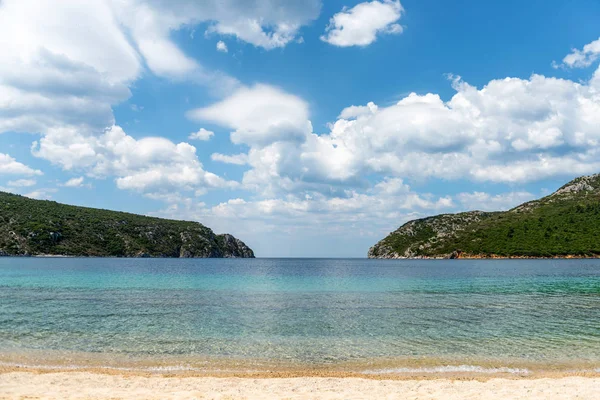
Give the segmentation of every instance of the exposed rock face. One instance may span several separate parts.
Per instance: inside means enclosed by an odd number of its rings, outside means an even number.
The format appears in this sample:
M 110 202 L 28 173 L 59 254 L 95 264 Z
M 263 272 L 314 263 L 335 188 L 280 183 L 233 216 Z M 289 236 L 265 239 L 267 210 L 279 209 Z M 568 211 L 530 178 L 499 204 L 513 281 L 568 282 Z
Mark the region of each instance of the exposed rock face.
M 394 259 L 417 258 L 427 250 L 443 240 L 454 236 L 472 223 L 480 221 L 486 218 L 493 214 L 479 211 L 470 212 L 455 214 L 447 214 L 410 221 L 403 225 L 381 241 L 369 249 L 368 258 L 390 258 Z M 438 258 L 451 258 L 453 254 L 451 253 L 437 255 Z
M 212 230 L 197 222 L 169 220 L 111 211 L 71 206 L 49 201 L 34 200 L 20 196 L 0 192 L 0 256 L 19 255 L 46 255 L 136 257 L 226 258 L 254 258 L 254 253 L 245 243 L 231 235 L 217 235 Z
M 182 245 L 179 254 L 179 258 L 255 258 L 254 253 L 245 243 L 229 234 L 223 234 L 217 235 L 211 234 L 207 236 L 194 235 L 189 232 L 181 232 Z
M 240 240 L 229 234 L 218 235 L 218 237 L 222 239 L 223 243 L 220 247 L 223 249 L 222 257 L 227 258 L 254 258 L 254 254 L 252 250 L 245 243 Z
M 591 192 L 599 188 L 600 174 L 593 174 L 595 175 L 583 176 L 578 178 L 568 183 L 560 188 L 549 197 L 564 195 L 574 194 L 585 191 Z

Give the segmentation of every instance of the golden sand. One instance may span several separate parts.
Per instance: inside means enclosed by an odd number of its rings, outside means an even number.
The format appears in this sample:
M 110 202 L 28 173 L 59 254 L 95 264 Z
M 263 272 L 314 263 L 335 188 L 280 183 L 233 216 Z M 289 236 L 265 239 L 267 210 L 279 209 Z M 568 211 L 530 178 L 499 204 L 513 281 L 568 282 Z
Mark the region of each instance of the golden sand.
M 416 379 L 401 380 L 329 377 L 263 378 L 211 377 L 170 377 L 159 375 L 142 376 L 129 374 L 69 371 L 45 373 L 33 372 L 0 372 L 0 399 L 326 399 L 442 399 L 446 400 L 459 399 L 598 399 L 600 394 L 600 377 L 571 376 L 552 378 L 521 379 L 493 378 L 485 380 L 440 378 L 428 380 Z

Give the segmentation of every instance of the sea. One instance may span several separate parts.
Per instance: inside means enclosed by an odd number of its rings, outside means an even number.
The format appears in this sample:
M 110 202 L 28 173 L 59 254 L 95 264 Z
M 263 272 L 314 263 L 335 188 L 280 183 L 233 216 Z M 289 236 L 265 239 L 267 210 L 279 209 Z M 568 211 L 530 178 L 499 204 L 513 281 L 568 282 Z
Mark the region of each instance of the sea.
M 195 371 L 201 373 L 258 373 L 266 371 L 333 371 L 362 374 L 490 373 L 532 375 L 543 371 L 600 373 L 600 260 L 381 260 L 353 259 L 155 259 L 79 258 L 0 258 L 0 367 L 65 369 L 92 368 L 156 371 Z

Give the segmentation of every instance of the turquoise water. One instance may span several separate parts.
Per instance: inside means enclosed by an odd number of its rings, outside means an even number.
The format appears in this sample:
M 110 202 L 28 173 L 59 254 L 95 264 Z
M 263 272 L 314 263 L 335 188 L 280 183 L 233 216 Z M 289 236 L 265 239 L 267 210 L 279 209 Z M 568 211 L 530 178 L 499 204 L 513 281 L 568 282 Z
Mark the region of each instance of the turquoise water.
M 600 368 L 600 262 L 595 260 L 411 260 L 270 259 L 239 260 L 0 258 L 0 354 L 17 354 L 21 352 L 100 355 L 106 358 L 135 357 L 155 361 L 181 359 L 267 360 L 312 365 L 355 363 L 369 364 L 375 360 L 404 360 L 437 359 L 463 361 L 505 360 L 548 363 L 581 362 Z

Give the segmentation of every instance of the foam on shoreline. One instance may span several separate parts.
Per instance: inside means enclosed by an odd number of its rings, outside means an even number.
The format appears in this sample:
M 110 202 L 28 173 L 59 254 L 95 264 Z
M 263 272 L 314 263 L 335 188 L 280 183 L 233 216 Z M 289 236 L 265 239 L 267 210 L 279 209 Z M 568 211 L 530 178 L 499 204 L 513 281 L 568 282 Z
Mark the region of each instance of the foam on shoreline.
M 451 365 L 446 365 L 446 366 L 415 368 L 397 368 L 373 370 L 369 370 L 361 371 L 365 374 L 371 375 L 392 374 L 399 374 L 414 373 L 418 374 L 423 373 L 431 374 L 442 373 L 459 373 L 496 374 L 509 374 L 526 375 L 531 373 L 530 369 L 522 368 L 513 368 L 505 367 L 489 368 L 473 365 L 459 365 L 455 366 Z

